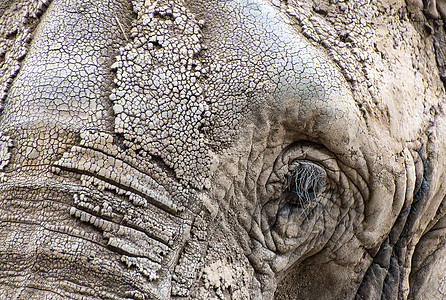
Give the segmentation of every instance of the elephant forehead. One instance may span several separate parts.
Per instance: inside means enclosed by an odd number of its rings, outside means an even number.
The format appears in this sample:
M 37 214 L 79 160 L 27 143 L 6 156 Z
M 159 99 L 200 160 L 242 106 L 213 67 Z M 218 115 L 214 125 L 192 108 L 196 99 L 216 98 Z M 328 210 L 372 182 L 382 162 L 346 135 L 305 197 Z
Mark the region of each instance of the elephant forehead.
M 349 123 L 358 123 L 359 114 L 341 74 L 330 60 L 296 33 L 287 18 L 265 1 L 238 0 L 234 1 L 194 1 L 189 3 L 134 1 L 135 19 L 128 34 L 128 22 L 124 21 L 130 14 L 130 8 L 119 1 L 95 4 L 89 1 L 53 2 L 43 17 L 21 71 L 10 88 L 2 123 L 5 127 L 15 123 L 46 120 L 65 123 L 75 127 L 83 126 L 114 132 L 122 136 L 126 145 L 161 159 L 166 166 L 174 171 L 177 177 L 200 188 L 204 186 L 215 161 L 213 153 L 231 142 L 242 124 L 255 118 L 259 112 L 272 115 L 283 114 L 292 127 L 310 134 L 330 136 L 330 132 Z M 345 140 L 357 134 L 345 129 L 338 139 Z M 112 56 L 122 38 L 123 46 Z
M 251 90 L 255 84 L 258 91 L 273 93 L 275 102 L 279 103 L 288 97 L 293 97 L 299 100 L 313 100 L 324 99 L 331 90 L 339 87 L 340 76 L 326 58 L 296 32 L 288 18 L 274 7 L 262 1 L 247 1 L 243 0 L 224 5 L 220 2 L 206 5 L 208 22 L 208 34 L 206 38 L 215 63 L 224 65 L 231 61 L 229 72 L 235 73 L 244 80 L 245 84 L 250 85 Z M 261 89 L 262 83 L 269 83 L 270 90 Z
M 338 128 L 330 121 L 350 118 L 357 122 L 359 115 L 341 74 L 330 60 L 297 34 L 284 16 L 265 1 L 197 1 L 184 5 L 177 3 L 173 5 L 142 5 L 138 7 L 138 17 L 131 32 L 131 40 L 122 48 L 113 67 L 116 71 L 115 88 L 111 95 L 115 117 L 115 131 L 134 140 L 145 151 L 160 158 L 175 171 L 177 177 L 193 183 L 196 187 L 202 187 L 212 168 L 213 152 L 230 143 L 242 124 L 253 119 L 259 112 L 275 115 L 286 111 L 296 129 L 313 131 L 319 134 L 331 123 L 331 128 Z
M 219 73 L 212 73 L 208 82 L 212 89 L 211 95 L 215 95 L 219 103 L 229 102 L 231 106 L 245 106 L 255 115 L 266 112 L 270 113 L 270 119 L 282 113 L 296 130 L 329 134 L 328 124 L 333 128 L 345 128 L 345 124 L 339 124 L 342 118 L 352 124 L 363 125 L 354 101 L 344 78 L 335 65 L 323 52 L 312 45 L 296 31 L 288 17 L 270 4 L 264 1 L 252 1 L 240 0 L 229 2 L 215 1 L 194 9 L 198 15 L 204 15 L 208 25 L 204 31 L 210 65 L 219 70 Z M 229 115 L 240 118 L 237 112 L 223 110 L 221 120 Z M 223 80 L 231 77 L 229 82 Z

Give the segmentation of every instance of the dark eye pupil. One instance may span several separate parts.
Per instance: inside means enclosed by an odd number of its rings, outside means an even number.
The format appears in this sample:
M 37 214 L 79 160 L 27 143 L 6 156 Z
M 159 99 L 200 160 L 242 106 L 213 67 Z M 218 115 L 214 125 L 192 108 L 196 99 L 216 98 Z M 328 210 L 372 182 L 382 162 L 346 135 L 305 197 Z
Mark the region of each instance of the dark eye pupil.
M 287 182 L 285 190 L 287 192 L 293 193 L 303 200 L 308 201 L 318 196 L 325 184 L 326 174 L 325 170 L 319 166 L 313 163 L 309 162 L 301 161 L 303 162 L 294 162 L 290 167 L 290 171 L 287 177 Z

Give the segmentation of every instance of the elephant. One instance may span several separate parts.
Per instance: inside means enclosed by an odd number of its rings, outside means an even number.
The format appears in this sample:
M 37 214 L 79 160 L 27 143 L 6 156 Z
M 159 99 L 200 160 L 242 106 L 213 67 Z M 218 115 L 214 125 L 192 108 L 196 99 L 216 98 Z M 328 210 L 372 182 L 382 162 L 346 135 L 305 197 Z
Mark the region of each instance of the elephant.
M 443 24 L 443 1 L 397 0 L 368 1 L 319 0 L 0 0 L 0 299 L 446 299 L 446 200 L 445 35 Z

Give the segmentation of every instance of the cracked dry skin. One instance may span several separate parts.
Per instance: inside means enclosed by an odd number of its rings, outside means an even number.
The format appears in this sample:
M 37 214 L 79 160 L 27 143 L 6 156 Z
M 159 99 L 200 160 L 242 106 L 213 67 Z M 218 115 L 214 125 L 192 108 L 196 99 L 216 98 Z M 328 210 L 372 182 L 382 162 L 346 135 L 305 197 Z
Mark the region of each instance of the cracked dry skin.
M 446 298 L 445 133 L 443 70 L 442 30 L 443 0 L 424 8 L 421 1 L 313 1 L 213 0 L 209 1 L 139 0 L 0 0 L 0 171 L 0 299 L 430 299 Z

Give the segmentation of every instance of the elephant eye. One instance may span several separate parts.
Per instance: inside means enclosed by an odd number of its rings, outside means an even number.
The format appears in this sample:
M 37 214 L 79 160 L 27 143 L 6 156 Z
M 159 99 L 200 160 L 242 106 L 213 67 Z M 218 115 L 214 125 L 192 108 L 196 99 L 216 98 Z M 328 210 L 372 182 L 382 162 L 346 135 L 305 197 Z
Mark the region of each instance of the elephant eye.
M 323 168 L 309 161 L 294 161 L 289 166 L 289 171 L 286 177 L 286 184 L 283 192 L 291 202 L 295 202 L 294 204 L 299 207 L 303 207 L 307 205 L 321 193 L 325 185 L 326 179 L 326 173 Z

